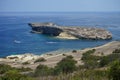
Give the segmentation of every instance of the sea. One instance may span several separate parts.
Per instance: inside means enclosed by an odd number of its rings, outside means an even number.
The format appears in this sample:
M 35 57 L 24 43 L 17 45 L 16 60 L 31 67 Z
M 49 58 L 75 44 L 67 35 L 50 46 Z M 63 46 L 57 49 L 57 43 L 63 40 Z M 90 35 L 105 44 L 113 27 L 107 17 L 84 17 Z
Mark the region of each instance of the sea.
M 118 41 L 120 41 L 120 12 L 0 12 L 0 57 L 4 57 L 10 55 L 20 54 L 29 53 L 38 54 L 36 55 L 44 54 L 49 52 L 53 52 L 58 50 L 65 51 L 75 50 L 93 47 L 99 46 L 109 42 L 117 40 Z M 84 39 L 74 40 L 60 39 L 52 37 L 46 35 L 40 34 L 31 33 L 31 27 L 27 24 L 32 22 L 37 22 L 41 23 L 46 22 L 50 22 L 54 23 L 58 25 L 68 26 L 72 26 L 91 27 L 95 27 L 104 28 L 112 33 L 112 37 L 113 36 L 111 40 L 88 40 Z

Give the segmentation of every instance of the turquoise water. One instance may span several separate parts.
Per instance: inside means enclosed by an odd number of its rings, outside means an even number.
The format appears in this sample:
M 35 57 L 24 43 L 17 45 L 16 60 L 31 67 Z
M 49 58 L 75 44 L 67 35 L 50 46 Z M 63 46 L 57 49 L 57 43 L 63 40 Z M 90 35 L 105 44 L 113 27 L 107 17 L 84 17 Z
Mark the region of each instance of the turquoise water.
M 58 49 L 66 50 L 77 49 L 81 49 L 85 48 L 98 46 L 114 40 L 120 40 L 120 13 L 80 13 L 81 12 L 73 13 L 72 12 L 66 13 L 63 12 L 59 13 L 0 13 L 0 57 L 2 57 L 13 54 L 20 54 L 27 53 L 42 54 L 51 51 L 60 50 Z M 36 34 L 30 33 L 31 29 L 29 25 L 27 24 L 31 22 L 51 22 L 55 23 L 59 25 L 70 26 L 76 26 L 97 27 L 104 28 L 110 31 L 113 35 L 113 39 L 111 40 L 72 40 L 58 39 L 54 38 L 44 35 L 40 34 Z

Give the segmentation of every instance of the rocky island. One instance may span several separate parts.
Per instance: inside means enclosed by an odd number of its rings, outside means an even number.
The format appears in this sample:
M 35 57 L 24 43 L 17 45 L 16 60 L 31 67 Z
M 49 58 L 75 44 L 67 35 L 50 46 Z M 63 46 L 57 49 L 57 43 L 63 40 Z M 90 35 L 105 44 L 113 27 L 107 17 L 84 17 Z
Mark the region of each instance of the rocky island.
M 110 39 L 112 38 L 112 34 L 108 31 L 104 29 L 100 28 L 92 27 L 81 27 L 77 26 L 79 27 L 75 26 L 60 26 L 53 23 L 29 23 L 29 24 L 32 28 L 32 32 L 44 34 L 57 37 L 57 38 L 70 39 L 96 39 L 94 40 L 99 39 L 105 40 L 106 39 Z

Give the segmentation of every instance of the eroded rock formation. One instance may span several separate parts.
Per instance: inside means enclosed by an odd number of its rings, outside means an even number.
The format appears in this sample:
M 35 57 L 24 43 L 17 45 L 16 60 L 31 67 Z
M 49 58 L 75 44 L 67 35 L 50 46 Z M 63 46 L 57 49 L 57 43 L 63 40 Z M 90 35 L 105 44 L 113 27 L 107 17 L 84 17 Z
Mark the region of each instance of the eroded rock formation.
M 90 27 L 81 27 L 71 26 L 73 27 L 69 26 L 65 27 L 67 26 L 59 26 L 53 23 L 29 23 L 29 24 L 32 28 L 32 32 L 40 33 L 49 35 L 58 37 L 59 38 L 75 39 L 110 39 L 112 38 L 112 34 L 108 31 L 104 29 L 100 28 Z

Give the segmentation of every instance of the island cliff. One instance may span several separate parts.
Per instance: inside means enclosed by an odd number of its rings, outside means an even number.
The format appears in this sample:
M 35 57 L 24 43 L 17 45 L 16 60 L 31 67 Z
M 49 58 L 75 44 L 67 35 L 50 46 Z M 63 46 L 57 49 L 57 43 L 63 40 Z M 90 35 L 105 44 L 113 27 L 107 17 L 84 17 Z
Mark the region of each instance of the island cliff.
M 71 26 L 73 27 L 69 26 L 65 27 L 67 26 L 59 26 L 53 23 L 29 23 L 29 24 L 32 28 L 32 32 L 38 33 L 45 34 L 52 36 L 58 37 L 59 38 L 74 39 L 101 39 L 105 40 L 106 39 L 110 39 L 112 38 L 112 34 L 108 31 L 104 29 L 100 28 L 90 27 L 83 27 Z

